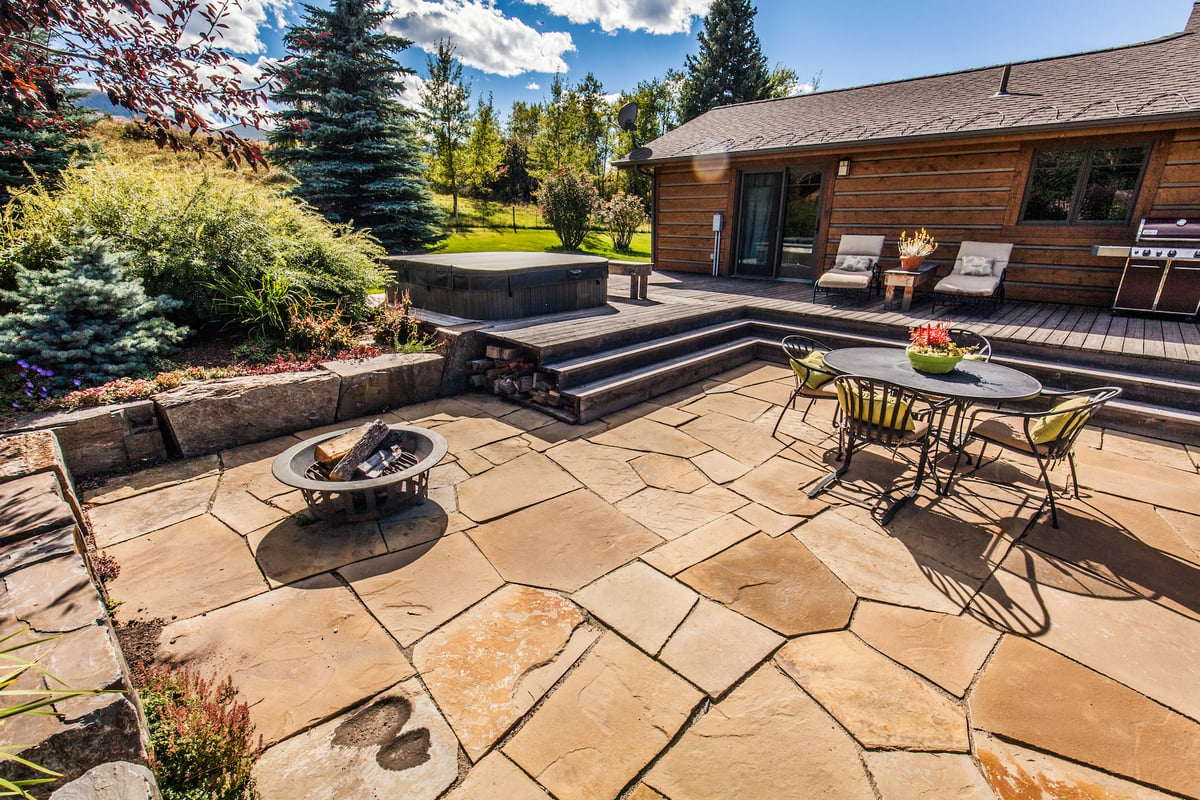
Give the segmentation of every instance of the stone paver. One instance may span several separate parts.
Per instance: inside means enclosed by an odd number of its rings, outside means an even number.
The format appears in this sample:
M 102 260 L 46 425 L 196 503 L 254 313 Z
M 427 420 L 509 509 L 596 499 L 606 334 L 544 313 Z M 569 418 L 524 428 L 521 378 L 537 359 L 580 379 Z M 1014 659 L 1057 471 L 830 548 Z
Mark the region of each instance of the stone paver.
M 670 541 L 642 556 L 642 560 L 668 575 L 674 575 L 690 566 L 698 563 L 748 537 L 757 532 L 755 527 L 736 516 L 726 515 L 685 535 Z
M 1160 465 L 1187 472 L 1193 472 L 1197 469 L 1189 457 L 1185 446 L 1181 444 L 1139 436 L 1134 434 L 1119 431 L 1109 430 L 1104 433 L 1102 451 L 1148 462 L 1154 465 Z
M 971 613 L 994 627 L 1038 637 L 1038 642 L 1191 717 L 1200 719 L 1200 628 L 1198 620 L 1175 613 L 1150 600 L 1127 593 L 1061 561 L 1049 559 L 1029 548 L 1017 547 L 971 605 Z
M 437 426 L 437 431 L 446 439 L 450 452 L 457 455 L 499 441 L 522 434 L 523 429 L 491 417 L 469 417 L 459 419 Z
M 380 532 L 379 525 L 373 521 L 332 525 L 322 522 L 313 522 L 307 517 L 292 517 L 251 533 L 246 537 L 256 560 L 272 586 L 289 583 L 387 552 L 387 545 Z
M 501 578 L 464 533 L 458 533 L 434 541 L 346 566 L 338 570 L 374 615 L 401 644 L 407 647 L 503 585 Z
M 499 573 L 508 581 L 572 592 L 661 543 L 661 538 L 616 510 L 586 490 L 580 490 L 554 499 L 496 521 L 472 529 L 469 534 Z
M 868 751 L 865 755 L 867 765 L 883 800 L 995 800 L 996 796 L 971 758 L 962 754 L 895 751 Z
M 145 469 L 133 474 L 116 476 L 103 480 L 98 487 L 82 492 L 81 498 L 90 505 L 101 505 L 181 483 L 195 478 L 213 476 L 219 472 L 220 466 L 218 455 L 209 455 L 182 461 L 175 461 Z
M 645 783 L 672 800 L 703 800 L 707 798 L 770 798 L 774 800 L 807 800 L 824 797 L 845 800 L 872 800 L 875 796 L 853 740 L 826 712 L 769 664 L 758 671 L 696 721 L 669 752 L 646 774 Z
M 781 514 L 756 503 L 750 503 L 737 510 L 736 515 L 759 530 L 771 536 L 778 536 L 791 530 L 806 521 L 805 517 Z
M 672 407 L 668 406 L 659 408 L 646 415 L 646 419 L 674 427 L 677 427 L 690 421 L 696 418 L 698 415 Z
M 771 407 L 769 412 L 772 417 L 772 426 L 780 408 L 789 401 L 794 387 L 789 380 L 789 383 L 773 382 L 759 383 L 739 389 L 737 394 L 764 401 Z
M 616 502 L 644 488 L 645 484 L 630 463 L 640 454 L 634 451 L 594 444 L 580 440 L 559 445 L 547 450 L 546 455 L 578 479 L 585 482 L 590 489 L 608 502 Z
M 412 679 L 372 699 L 369 703 L 272 747 L 261 756 L 254 773 L 259 791 L 264 800 L 341 800 L 348 798 L 367 800 L 387 800 L 401 797 L 413 800 L 435 800 L 457 777 L 457 740 L 418 680 Z
M 347 589 L 328 575 L 286 586 L 200 616 L 170 624 L 161 632 L 155 660 L 171 663 L 185 663 L 208 674 L 231 675 L 240 701 L 248 703 L 256 730 L 269 745 L 302 730 L 413 675 L 414 670 L 394 642 Z
M 870 646 L 959 697 L 963 696 L 975 675 L 997 642 L 1000 634 L 968 616 L 956 616 L 865 601 L 858 604 L 850 629 Z
M 689 459 L 693 464 L 715 483 L 722 484 L 735 480 L 748 472 L 750 467 L 716 450 L 710 450 Z
M 243 538 L 212 517 L 206 514 L 109 547 L 107 551 L 121 566 L 121 574 L 107 585 L 111 596 L 125 602 L 121 612 L 136 618 L 184 619 L 247 598 L 267 590 L 268 586 Z
M 769 403 L 732 392 L 716 394 L 708 394 L 696 402 L 682 408 L 682 410 L 701 416 L 712 413 L 718 413 L 747 422 L 753 422 L 771 407 Z
M 660 454 L 644 454 L 633 460 L 630 464 L 646 485 L 661 489 L 686 493 L 694 491 L 709 483 L 709 479 L 694 466 L 689 460 Z
M 701 695 L 665 668 L 615 636 L 607 635 L 599 643 L 503 748 L 504 753 L 560 800 L 589 800 L 600 797 L 613 797 L 663 749 L 685 723 Z
M 1081 798 L 1101 800 L 1168 800 L 1175 797 L 1095 770 L 1082 765 L 1032 751 L 983 733 L 976 730 L 975 738 L 979 761 L 988 781 L 1001 800 L 1022 800 L 1026 798 Z
M 530 453 L 469 479 L 458 485 L 458 510 L 476 522 L 484 522 L 571 491 L 582 486 L 574 478 L 542 454 Z
M 1164 467 L 1154 462 L 1110 452 L 1081 448 L 1077 454 L 1078 477 L 1082 487 L 1117 496 L 1130 495 L 1130 485 L 1137 485 L 1137 499 L 1155 505 L 1200 516 L 1200 492 L 1196 491 L 1196 472 Z
M 2 577 L 4 593 L 0 595 L 0 615 L 6 633 L 25 626 L 40 634 L 53 634 L 76 630 L 102 619 L 105 613 L 99 596 L 92 586 L 83 560 L 77 554 L 43 562 L 10 572 Z
M 474 766 L 464 781 L 446 796 L 445 800 L 497 800 L 502 797 L 506 800 L 550 800 L 549 795 L 499 751 L 490 754 Z
M 680 574 L 679 579 L 706 596 L 786 636 L 791 636 L 843 628 L 849 620 L 857 597 L 802 544 L 793 537 L 772 538 L 760 533 L 741 542 Z
M 531 451 L 529 444 L 522 438 L 511 438 L 490 444 L 476 449 L 475 453 L 496 465 L 503 464 Z
M 761 662 L 785 640 L 769 629 L 713 601 L 701 599 L 662 649 L 661 660 L 714 698 L 718 697 Z
M 656 654 L 698 601 L 698 596 L 692 591 L 649 566 L 636 561 L 609 574 L 576 593 L 573 598 L 610 627 L 651 655 Z
M 649 487 L 619 502 L 617 506 L 622 512 L 665 538 L 674 539 L 697 529 L 744 505 L 745 500 L 733 492 L 715 485 L 706 485 L 694 492 L 689 493 L 675 492 Z
M 783 458 L 774 458 L 731 483 L 729 488 L 781 515 L 810 517 L 826 509 L 829 504 L 818 498 L 810 499 L 803 489 L 823 475 L 822 471 L 804 466 Z
M 1036 643 L 1014 636 L 1004 636 L 969 699 L 973 726 L 1034 748 L 1190 797 L 1200 796 L 1200 771 L 1194 769 L 1200 748 L 1200 725 L 1114 681 L 1073 662 Z
M 219 481 L 215 475 L 188 481 L 91 508 L 87 511 L 98 546 L 102 548 L 176 523 L 205 513 Z
M 600 444 L 645 452 L 651 452 L 687 458 L 698 455 L 710 449 L 710 447 L 669 425 L 647 419 L 636 419 L 590 437 L 591 441 Z
M 754 466 L 762 463 L 781 450 L 784 445 L 770 435 L 770 431 L 727 415 L 713 412 L 682 426 L 679 430 L 748 466 Z
M 422 503 L 411 506 L 394 515 L 380 519 L 379 525 L 388 550 L 394 552 L 436 540 L 442 536 L 454 533 L 473 524 L 458 513 L 449 512 L 434 500 L 427 500 Z
M 964 711 L 931 686 L 863 644 L 851 633 L 843 631 L 804 637 L 790 642 L 775 656 L 779 665 L 834 716 L 865 748 L 897 748 L 965 752 L 969 750 L 967 723 Z
M 420 641 L 414 652 L 414 664 L 470 757 L 478 761 L 496 741 L 537 702 L 601 634 L 585 623 L 583 615 L 573 603 L 555 594 L 527 587 L 508 586 Z
M 840 509 L 821 514 L 793 531 L 794 535 L 860 597 L 953 614 L 960 612 L 978 587 L 978 583 L 907 548 L 868 521 L 872 528 L 843 516 Z
M 218 488 L 210 513 L 238 533 L 244 535 L 290 516 L 288 512 L 279 507 L 263 502 L 247 491 L 226 491 Z

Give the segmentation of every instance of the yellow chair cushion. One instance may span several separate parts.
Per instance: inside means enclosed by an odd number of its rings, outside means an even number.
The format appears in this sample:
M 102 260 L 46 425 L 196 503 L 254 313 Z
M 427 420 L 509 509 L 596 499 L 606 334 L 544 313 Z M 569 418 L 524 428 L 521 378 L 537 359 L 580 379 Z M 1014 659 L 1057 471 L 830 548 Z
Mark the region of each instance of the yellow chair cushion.
M 1048 414 L 1040 418 L 1030 429 L 1030 437 L 1034 443 L 1041 444 L 1057 440 L 1073 417 L 1072 411 L 1087 405 L 1091 402 L 1091 398 L 1084 396 L 1067 399 L 1056 404 L 1050 409 Z
M 871 411 L 869 418 L 864 414 L 851 414 L 850 393 L 856 392 L 839 384 L 838 389 L 839 399 L 843 412 L 871 425 L 879 426 L 883 424 L 880 420 L 887 420 L 890 424 L 891 420 L 902 419 L 906 420 L 902 430 L 909 431 L 914 431 L 916 427 L 912 416 L 908 414 L 909 404 L 903 401 L 890 400 L 885 404 L 881 404 L 878 397 L 874 398 L 874 403 L 867 397 L 859 404 L 861 412 L 870 407 Z
M 791 359 L 791 365 L 798 378 L 804 381 L 804 385 L 811 389 L 816 389 L 833 379 L 835 375 L 829 371 L 825 364 L 822 352 L 814 350 L 799 360 Z M 802 365 L 808 369 L 803 369 L 798 365 Z
M 983 355 L 976 353 L 969 353 L 964 355 L 964 360 L 983 361 L 986 359 Z

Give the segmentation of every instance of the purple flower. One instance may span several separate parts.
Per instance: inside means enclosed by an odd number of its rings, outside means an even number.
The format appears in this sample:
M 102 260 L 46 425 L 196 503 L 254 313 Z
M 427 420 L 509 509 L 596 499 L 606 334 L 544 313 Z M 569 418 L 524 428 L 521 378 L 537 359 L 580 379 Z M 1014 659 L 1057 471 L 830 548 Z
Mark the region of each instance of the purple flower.
M 24 361 L 25 360 L 18 359 L 16 363 L 22 369 L 29 369 L 30 366 L 28 362 Z
M 29 388 L 24 389 L 24 394 L 29 397 L 33 397 L 33 391 Z
M 22 408 L 21 407 L 20 403 L 16 402 L 14 402 L 11 404 L 13 408 L 18 409 Z
M 77 378 L 73 380 L 73 384 L 76 388 L 77 387 L 81 386 L 81 379 Z

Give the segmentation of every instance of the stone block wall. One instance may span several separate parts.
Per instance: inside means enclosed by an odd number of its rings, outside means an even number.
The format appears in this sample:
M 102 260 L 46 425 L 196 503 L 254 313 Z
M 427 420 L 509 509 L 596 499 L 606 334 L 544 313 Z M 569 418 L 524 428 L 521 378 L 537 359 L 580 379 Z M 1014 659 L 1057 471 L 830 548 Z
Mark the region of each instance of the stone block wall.
M 38 639 L 58 637 L 18 654 L 28 659 L 40 655 L 39 664 L 71 689 L 106 689 L 108 693 L 73 698 L 54 703 L 55 715 L 15 715 L 0 725 L 0 746 L 23 745 L 20 756 L 64 775 L 58 781 L 35 788 L 33 794 L 40 797 L 96 797 L 100 787 L 125 793 L 113 797 L 158 798 L 158 793 L 147 767 L 147 734 L 128 672 L 99 591 L 87 565 L 78 506 L 62 454 L 53 432 L 39 431 L 7 437 L 0 446 L 0 578 L 0 635 L 28 629 L 22 636 Z M 63 688 L 35 672 L 26 672 L 18 685 L 32 689 Z M 0 770 L 8 778 L 35 777 L 34 773 L 5 761 Z

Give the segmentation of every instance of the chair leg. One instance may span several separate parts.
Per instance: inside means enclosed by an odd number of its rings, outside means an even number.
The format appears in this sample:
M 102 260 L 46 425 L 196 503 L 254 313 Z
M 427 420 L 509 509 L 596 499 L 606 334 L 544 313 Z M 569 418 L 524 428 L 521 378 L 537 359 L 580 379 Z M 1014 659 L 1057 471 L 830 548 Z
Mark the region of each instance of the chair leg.
M 825 491 L 840 480 L 846 473 L 850 466 L 854 449 L 854 443 L 852 438 L 845 448 L 845 457 L 840 467 L 823 478 L 813 487 L 808 492 L 808 497 L 813 498 Z
M 1044 484 L 1047 490 L 1047 497 L 1050 507 L 1052 527 L 1058 528 L 1056 506 L 1053 495 L 1053 488 L 1049 474 L 1043 459 L 1037 458 L 1038 463 Z
M 793 407 L 798 394 L 798 390 L 794 390 L 789 399 L 782 407 L 778 418 L 772 431 L 772 437 L 774 437 L 783 418 L 789 407 Z
M 1077 478 L 1076 467 L 1073 455 L 1073 452 L 1068 452 L 1067 457 L 1070 470 L 1074 499 L 1079 499 L 1079 483 Z
M 806 421 L 807 415 L 815 402 L 816 398 L 815 397 L 811 397 L 802 415 L 802 421 Z
M 917 497 L 928 465 L 930 441 L 928 436 L 922 445 L 918 466 L 917 475 L 912 487 L 906 493 L 891 504 L 881 517 L 880 524 L 884 526 L 888 524 L 899 510 L 906 504 Z

